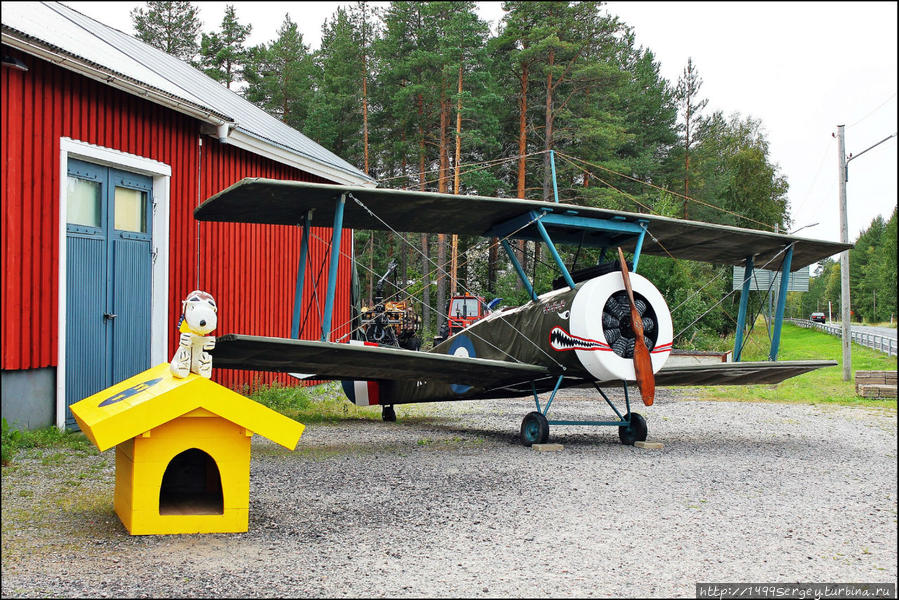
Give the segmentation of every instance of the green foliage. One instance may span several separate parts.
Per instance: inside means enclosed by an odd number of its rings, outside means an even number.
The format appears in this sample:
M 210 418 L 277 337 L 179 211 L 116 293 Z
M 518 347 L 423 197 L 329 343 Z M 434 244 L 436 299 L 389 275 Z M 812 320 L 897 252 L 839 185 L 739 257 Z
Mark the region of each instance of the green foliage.
M 782 332 L 778 360 L 838 360 L 839 366 L 821 369 L 789 379 L 776 385 L 731 386 L 703 388 L 703 398 L 725 400 L 818 403 L 881 406 L 896 408 L 896 400 L 869 400 L 856 396 L 854 378 L 856 370 L 897 370 L 896 358 L 863 346 L 852 343 L 852 364 L 850 381 L 842 382 L 842 355 L 840 338 L 812 329 L 805 329 L 785 322 Z M 747 345 L 743 360 L 767 360 L 767 342 L 764 329 L 757 326 L 753 331 L 757 343 Z
M 495 37 L 477 15 L 474 2 L 395 2 L 379 11 L 362 2 L 339 8 L 323 26 L 322 47 L 311 56 L 288 14 L 276 40 L 248 51 L 245 97 L 392 188 L 451 191 L 458 173 L 459 193 L 552 199 L 552 149 L 559 195 L 563 202 L 681 217 L 684 211 L 685 153 L 689 148 L 689 218 L 767 230 L 788 225 L 787 182 L 772 162 L 761 122 L 746 117 L 701 114 L 706 102 L 698 94 L 703 81 L 691 60 L 676 87 L 664 78 L 652 51 L 637 44 L 634 30 L 596 2 L 504 2 L 505 14 Z M 444 271 L 449 271 L 449 237 L 357 231 L 354 244 L 363 305 L 370 303 L 374 283 L 393 258 L 398 260 L 396 300 L 412 293 L 427 332 L 438 330 L 448 291 Z M 708 315 L 701 314 L 731 290 L 721 267 L 685 263 L 678 265 L 647 259 L 640 270 L 671 295 L 679 344 L 713 347 L 734 327 L 734 295 Z M 480 295 L 504 297 L 508 305 L 528 297 L 505 255 L 478 246 L 479 240 L 459 238 L 459 250 L 476 249 L 459 262 L 458 287 Z M 518 256 L 541 294 L 559 274 L 542 249 L 528 242 Z M 560 246 L 563 260 L 583 266 L 598 259 L 598 251 Z M 446 254 L 446 265 L 433 264 Z M 677 123 L 679 106 L 685 123 Z M 412 278 L 422 282 L 406 289 Z
M 248 52 L 244 45 L 245 40 L 252 30 L 252 25 L 242 25 L 238 22 L 233 5 L 227 5 L 222 22 L 220 31 L 209 34 L 203 33 L 200 50 L 202 65 L 205 73 L 217 81 L 223 83 L 230 89 L 232 83 L 243 79 L 244 64 L 248 56 Z
M 691 197 L 698 201 L 690 203 L 688 218 L 696 220 L 771 231 L 777 226 L 785 232 L 789 223 L 787 200 L 788 182 L 779 172 L 778 167 L 770 162 L 768 142 L 760 121 L 734 114 L 727 118 L 719 111 L 701 122 L 697 135 L 697 143 L 692 160 Z
M 244 73 L 248 84 L 244 91 L 244 96 L 268 112 L 294 128 L 302 131 L 305 127 L 306 120 L 314 91 L 315 79 L 312 58 L 308 51 L 308 46 L 304 44 L 302 34 L 289 16 L 285 14 L 285 18 L 278 32 L 278 38 L 273 42 L 253 47 L 249 50 Z
M 896 311 L 896 289 L 897 278 L 896 237 L 897 233 L 896 208 L 887 223 L 879 216 L 875 217 L 867 229 L 862 231 L 849 254 L 850 270 L 850 298 L 855 320 L 874 322 L 888 321 Z
M 136 37 L 148 44 L 166 52 L 186 62 L 192 63 L 199 49 L 197 39 L 201 25 L 197 8 L 189 1 L 147 1 L 145 8 L 133 8 L 130 14 Z
M 895 207 L 892 215 L 886 223 L 880 216 L 874 218 L 868 228 L 861 232 L 849 254 L 850 270 L 850 304 L 854 313 L 853 320 L 871 323 L 889 322 L 891 317 L 895 323 L 896 311 L 897 267 L 897 215 Z M 789 304 L 789 315 L 807 319 L 811 313 L 817 311 L 828 312 L 828 301 L 831 302 L 833 320 L 839 320 L 841 312 L 841 270 L 839 262 L 828 258 L 823 261 L 810 279 L 808 292 L 792 295 Z
M 376 420 L 381 418 L 378 410 L 359 407 L 349 402 L 340 388 L 340 382 L 332 382 L 313 387 L 293 386 L 284 386 L 277 382 L 271 385 L 258 388 L 248 397 L 288 417 L 305 424 L 312 423 L 332 422 L 350 419 Z
M 0 440 L 2 440 L 2 466 L 8 466 L 19 450 L 30 448 L 62 447 L 78 448 L 89 452 L 93 447 L 85 435 L 79 432 L 62 431 L 52 426 L 34 430 L 22 430 L 10 425 L 4 417 L 0 422 Z

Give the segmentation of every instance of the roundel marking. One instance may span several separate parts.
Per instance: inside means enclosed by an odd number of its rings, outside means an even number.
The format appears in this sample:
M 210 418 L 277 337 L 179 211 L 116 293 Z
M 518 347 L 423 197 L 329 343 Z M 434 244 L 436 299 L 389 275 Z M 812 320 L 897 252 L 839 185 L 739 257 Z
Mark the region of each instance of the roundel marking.
M 158 378 L 143 382 L 116 394 L 104 400 L 97 407 L 101 407 L 117 403 L 127 398 L 144 391 L 150 387 L 162 381 L 162 378 Z
M 469 358 L 476 358 L 476 353 L 473 344 L 468 336 L 461 334 L 456 336 L 449 350 L 448 354 L 454 356 Z M 469 385 L 451 384 L 452 391 L 457 394 L 464 394 L 473 387 Z

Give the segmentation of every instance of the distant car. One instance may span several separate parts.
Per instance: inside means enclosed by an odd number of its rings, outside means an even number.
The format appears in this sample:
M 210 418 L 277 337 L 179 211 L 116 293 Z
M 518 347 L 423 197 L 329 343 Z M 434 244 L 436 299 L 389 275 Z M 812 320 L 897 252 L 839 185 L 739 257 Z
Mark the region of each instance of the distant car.
M 815 312 L 810 315 L 810 320 L 814 322 L 825 323 L 826 321 L 825 314 L 822 312 Z

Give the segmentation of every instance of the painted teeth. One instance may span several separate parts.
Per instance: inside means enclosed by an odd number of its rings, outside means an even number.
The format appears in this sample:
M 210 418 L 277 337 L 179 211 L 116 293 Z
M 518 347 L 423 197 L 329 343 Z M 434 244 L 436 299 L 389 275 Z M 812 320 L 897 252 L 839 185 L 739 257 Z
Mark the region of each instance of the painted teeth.
M 604 343 L 593 340 L 572 337 L 569 333 L 558 327 L 554 327 L 550 334 L 550 346 L 555 350 L 560 351 L 576 349 L 584 350 L 588 350 L 608 347 Z

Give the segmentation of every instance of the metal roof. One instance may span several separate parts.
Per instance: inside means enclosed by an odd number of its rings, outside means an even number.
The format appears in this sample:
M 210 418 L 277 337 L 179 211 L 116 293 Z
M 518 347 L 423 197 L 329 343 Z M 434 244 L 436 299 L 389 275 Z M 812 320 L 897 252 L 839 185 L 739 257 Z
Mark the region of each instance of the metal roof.
M 295 225 L 301 223 L 307 210 L 313 209 L 311 225 L 332 227 L 337 199 L 344 193 L 348 194 L 343 215 L 343 226 L 352 229 L 496 236 L 493 227 L 519 218 L 520 224 L 509 237 L 525 239 L 541 239 L 533 224 L 539 215 L 551 215 L 541 218 L 556 243 L 582 243 L 587 246 L 635 248 L 635 233 L 591 230 L 589 221 L 578 221 L 579 217 L 629 225 L 632 232 L 640 221 L 646 224 L 648 234 L 641 249 L 643 253 L 719 264 L 742 265 L 748 256 L 754 256 L 756 268 L 780 269 L 786 246 L 794 243 L 791 270 L 796 270 L 852 247 L 852 245 L 730 226 L 576 205 L 504 198 L 331 185 L 260 178 L 245 178 L 206 200 L 193 211 L 196 219 L 205 221 L 238 222 Z
M 151 100 L 167 104 L 166 97 L 176 102 L 171 107 L 193 115 L 205 111 L 212 117 L 206 122 L 215 123 L 230 122 L 235 137 L 227 142 L 331 180 L 359 185 L 374 184 L 373 180 L 349 163 L 188 64 L 129 35 L 99 22 L 57 2 L 4 2 L 2 11 L 3 41 L 28 52 L 33 51 L 28 43 L 34 43 L 85 62 L 89 65 L 123 78 L 129 83 L 155 93 L 146 96 Z M 73 62 L 60 62 L 61 66 L 71 69 L 75 66 Z M 178 100 L 191 105 L 182 108 Z

